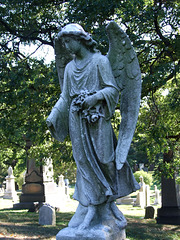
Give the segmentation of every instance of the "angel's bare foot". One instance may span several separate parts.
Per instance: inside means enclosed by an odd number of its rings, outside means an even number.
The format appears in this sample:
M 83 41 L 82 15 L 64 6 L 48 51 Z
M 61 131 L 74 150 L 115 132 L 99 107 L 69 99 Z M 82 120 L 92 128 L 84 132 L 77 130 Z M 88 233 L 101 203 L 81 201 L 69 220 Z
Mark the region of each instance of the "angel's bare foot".
M 78 233 L 80 233 L 84 230 L 88 228 L 91 222 L 95 215 L 96 211 L 96 206 L 90 205 L 88 207 L 88 211 L 85 217 L 83 222 L 79 225 L 78 229 Z

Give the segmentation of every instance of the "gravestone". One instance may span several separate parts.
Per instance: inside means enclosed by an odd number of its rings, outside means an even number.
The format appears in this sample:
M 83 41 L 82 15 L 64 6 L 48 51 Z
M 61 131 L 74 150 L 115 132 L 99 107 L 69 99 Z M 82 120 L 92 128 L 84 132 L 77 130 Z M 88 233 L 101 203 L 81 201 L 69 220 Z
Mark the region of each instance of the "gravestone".
M 148 185 L 146 185 L 145 190 L 145 206 L 149 206 L 150 204 L 150 186 Z
M 67 198 L 68 201 L 70 199 L 69 188 L 69 181 L 66 177 L 66 179 L 64 179 L 65 187 L 65 194 Z
M 39 210 L 39 224 L 42 225 L 56 225 L 56 217 L 55 208 L 54 208 L 48 204 L 43 204 L 43 205 Z
M 65 191 L 65 187 L 64 176 L 62 174 L 59 176 L 58 187 L 62 189 L 62 191 Z
M 161 181 L 162 189 L 162 207 L 158 209 L 157 213 L 157 217 L 156 219 L 158 224 L 167 224 L 180 225 L 180 185 L 177 184 L 175 180 L 175 175 L 173 179 L 170 179 L 172 178 L 167 179 L 164 177 L 163 176 Z
M 58 191 L 58 189 L 55 182 L 54 181 L 53 175 L 54 175 L 52 160 L 51 158 L 47 158 L 45 161 L 45 165 L 43 167 L 43 180 L 44 188 L 45 202 L 49 204 L 54 207 L 58 207 L 59 209 L 58 195 L 57 197 Z
M 136 201 L 134 202 L 134 206 L 139 206 L 143 209 L 145 207 L 150 205 L 150 189 L 149 185 L 147 185 L 145 184 L 142 176 L 140 176 L 139 179 L 140 179 L 140 183 L 139 183 L 141 187 L 137 195 Z
M 136 202 L 135 200 L 134 206 L 141 206 L 139 207 L 144 208 L 146 205 L 146 194 L 145 192 L 146 186 L 145 184 L 142 176 L 140 176 L 139 179 L 140 179 L 140 183 L 139 183 L 141 187 L 137 195 Z
M 44 202 L 48 203 L 54 207 L 56 207 L 60 209 L 64 206 L 65 200 L 64 195 L 65 197 L 65 187 L 62 195 L 62 193 L 56 185 L 53 178 L 53 173 L 54 175 L 53 169 L 52 160 L 53 159 L 49 158 L 44 160 L 46 164 L 43 166 L 36 166 L 35 161 L 33 160 L 28 160 L 28 167 L 25 176 L 25 182 L 22 187 L 22 193 L 20 197 L 20 203 L 12 205 L 14 209 L 33 209 L 37 208 L 37 202 L 41 203 Z M 63 194 L 63 199 L 62 201 L 62 196 Z
M 162 202 L 162 206 L 159 210 L 158 208 L 157 216 L 156 221 L 157 219 L 157 223 L 163 224 L 167 224 L 180 225 L 180 185 L 176 183 L 176 174 L 174 174 L 173 178 L 166 178 L 166 176 L 162 176 L 161 183 Z M 170 150 L 168 152 L 163 154 L 163 162 L 167 163 L 171 163 L 173 160 L 173 152 L 174 151 Z
M 66 193 L 66 188 L 64 180 L 64 176 L 62 174 L 57 178 L 59 178 L 58 185 L 58 189 L 57 187 L 58 193 L 57 191 L 58 199 L 58 204 L 59 202 L 58 208 L 60 211 L 63 210 L 68 199 Z
M 14 204 L 13 207 L 15 209 L 33 209 L 37 203 L 38 202 L 45 202 L 44 188 L 43 181 L 43 170 L 42 166 L 36 166 L 35 160 L 33 159 L 28 159 L 27 162 L 27 167 L 25 175 L 25 182 L 22 186 L 22 193 L 20 196 L 20 201 L 18 204 Z
M 116 204 L 120 204 L 118 205 L 122 204 L 127 205 L 131 205 L 132 204 L 133 206 L 134 202 L 135 198 L 134 200 L 131 196 L 125 196 L 127 197 L 123 197 L 116 200 Z
M 15 178 L 13 174 L 13 170 L 11 166 L 8 169 L 8 176 L 6 176 L 6 187 L 3 198 L 6 199 L 12 199 L 13 201 L 17 201 L 18 199 L 17 194 L 15 190 Z
M 158 190 L 156 184 L 155 187 L 155 198 L 154 205 L 157 205 L 161 203 L 161 201 L 160 190 Z
M 139 166 L 139 171 L 143 170 L 144 168 L 144 163 L 140 163 Z
M 53 177 L 54 173 L 53 169 L 52 160 L 51 158 L 48 159 L 46 159 L 46 165 L 43 166 L 43 174 L 45 197 L 45 201 L 51 205 L 51 206 L 55 207 L 61 211 L 65 206 L 67 199 L 65 192 L 65 189 L 64 176 L 60 174 L 58 186 L 56 184 Z
M 153 206 L 147 206 L 145 209 L 145 217 L 143 218 L 148 219 L 153 219 L 154 218 L 155 210 Z

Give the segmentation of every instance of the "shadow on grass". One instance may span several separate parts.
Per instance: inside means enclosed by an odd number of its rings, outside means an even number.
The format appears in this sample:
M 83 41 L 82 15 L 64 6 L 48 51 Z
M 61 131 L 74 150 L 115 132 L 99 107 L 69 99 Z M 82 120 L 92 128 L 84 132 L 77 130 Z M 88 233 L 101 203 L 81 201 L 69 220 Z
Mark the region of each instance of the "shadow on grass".
M 31 237 L 38 237 L 35 239 L 47 239 L 51 237 L 55 237 L 58 232 L 63 228 L 65 228 L 68 224 L 69 220 L 70 220 L 74 213 L 61 213 L 57 212 L 56 215 L 56 226 L 52 226 L 48 225 L 45 226 L 39 225 L 39 214 L 37 213 L 27 212 L 26 210 L 22 211 L 4 210 L 0 210 L 0 234 L 2 233 L 6 236 L 12 235 L 25 236 L 26 236 L 28 240 Z M 13 239 L 15 238 L 7 238 L 9 239 Z M 4 239 L 2 238 L 0 237 L 0 239 Z
M 55 237 L 59 231 L 67 226 L 69 221 L 73 217 L 74 212 L 63 213 L 57 212 L 56 215 L 56 226 L 43 226 L 39 225 L 39 214 L 34 212 L 29 212 L 26 210 L 15 210 L 5 209 L 0 211 L 0 239 L 8 240 L 19 239 L 25 239 L 29 240 L 36 239 L 46 239 L 50 240 L 55 239 Z M 140 217 L 126 216 L 128 223 L 126 230 L 127 238 L 131 240 L 176 240 L 180 239 L 180 226 L 155 224 L 157 222 L 153 219 L 141 219 Z M 13 238 L 12 235 L 17 236 Z M 2 238 L 1 236 L 6 236 Z
M 128 239 L 139 240 L 176 240 L 180 239 L 180 226 L 156 224 L 156 220 L 154 219 L 140 219 L 133 217 L 126 217 L 128 224 L 126 230 L 127 237 Z

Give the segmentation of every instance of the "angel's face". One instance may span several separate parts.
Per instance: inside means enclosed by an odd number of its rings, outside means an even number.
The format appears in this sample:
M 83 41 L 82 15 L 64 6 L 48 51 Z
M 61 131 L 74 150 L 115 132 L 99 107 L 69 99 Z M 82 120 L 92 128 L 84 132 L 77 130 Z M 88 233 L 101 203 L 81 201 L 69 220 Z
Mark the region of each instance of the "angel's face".
M 80 41 L 68 36 L 64 36 L 66 37 L 63 37 L 63 41 L 67 50 L 71 52 L 73 54 L 77 55 L 79 53 L 81 46 L 81 45 Z

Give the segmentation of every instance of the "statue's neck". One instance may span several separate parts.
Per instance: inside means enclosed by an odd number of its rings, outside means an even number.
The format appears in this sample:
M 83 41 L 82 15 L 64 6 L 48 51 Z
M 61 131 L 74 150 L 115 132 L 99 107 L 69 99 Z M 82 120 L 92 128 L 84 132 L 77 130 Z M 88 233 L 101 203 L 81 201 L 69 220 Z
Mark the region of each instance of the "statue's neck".
M 88 62 L 93 58 L 91 57 L 95 54 L 86 49 L 81 49 L 84 51 L 82 51 L 78 54 L 76 54 L 74 60 L 76 64 L 78 67 L 82 67 L 88 63 L 86 62 Z

